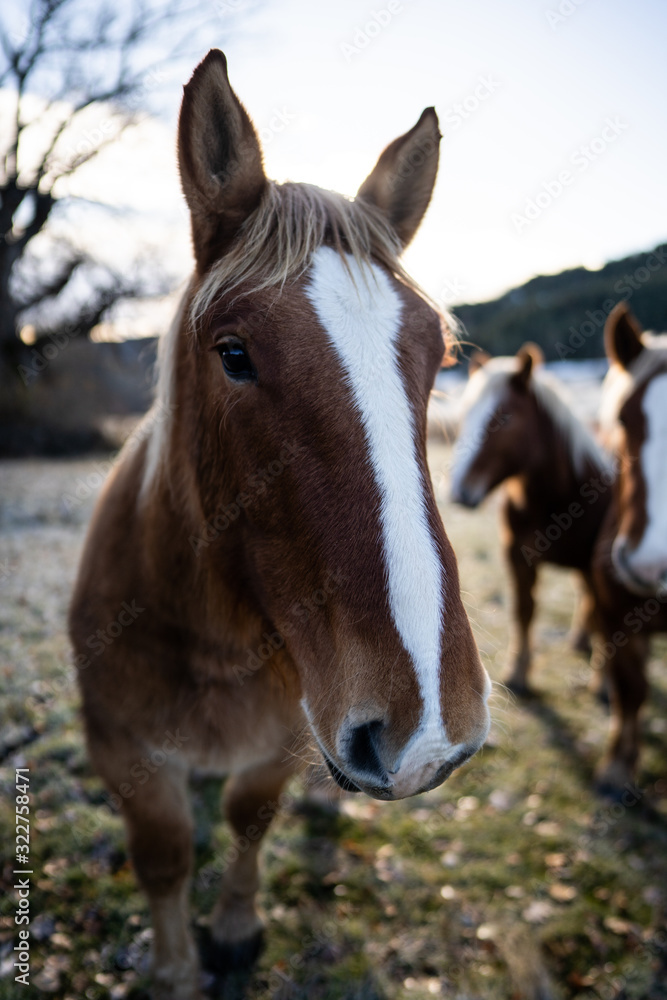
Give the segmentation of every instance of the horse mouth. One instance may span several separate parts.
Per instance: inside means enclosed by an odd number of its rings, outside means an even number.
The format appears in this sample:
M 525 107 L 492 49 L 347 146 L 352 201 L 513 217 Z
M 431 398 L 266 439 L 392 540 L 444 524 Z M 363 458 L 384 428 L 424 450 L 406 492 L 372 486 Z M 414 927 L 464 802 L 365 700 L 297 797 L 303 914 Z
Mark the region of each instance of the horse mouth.
M 349 779 L 330 759 L 327 755 L 324 755 L 324 759 L 331 774 L 334 780 L 342 790 L 358 793 L 361 793 L 361 788 Z
M 391 800 L 395 797 L 387 786 L 362 788 L 350 779 L 324 752 L 323 757 L 334 780 L 342 790 L 357 793 L 363 793 L 382 800 Z M 438 770 L 432 779 L 423 787 L 410 794 L 419 794 L 437 787 L 445 781 L 452 773 L 458 767 L 468 759 L 471 754 L 467 750 L 462 752 L 449 762 L 445 762 Z
M 375 787 L 361 787 L 354 782 L 332 761 L 326 753 L 323 753 L 323 757 L 334 780 L 342 790 L 357 793 L 364 793 L 373 797 L 384 800 L 391 800 L 393 797 L 390 790 L 387 786 Z

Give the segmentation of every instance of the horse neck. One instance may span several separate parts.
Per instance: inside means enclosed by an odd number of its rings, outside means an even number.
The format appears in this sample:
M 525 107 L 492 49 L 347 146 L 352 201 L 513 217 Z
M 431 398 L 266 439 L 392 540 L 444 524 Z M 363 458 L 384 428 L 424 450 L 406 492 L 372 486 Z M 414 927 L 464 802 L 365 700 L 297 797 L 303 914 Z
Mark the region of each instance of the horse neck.
M 601 471 L 589 456 L 577 466 L 570 444 L 550 413 L 536 401 L 536 432 L 539 437 L 539 445 L 532 460 L 520 477 L 525 497 L 531 509 L 546 506 L 551 510 L 555 501 L 567 504 L 572 500 L 580 497 L 582 487 L 593 476 Z

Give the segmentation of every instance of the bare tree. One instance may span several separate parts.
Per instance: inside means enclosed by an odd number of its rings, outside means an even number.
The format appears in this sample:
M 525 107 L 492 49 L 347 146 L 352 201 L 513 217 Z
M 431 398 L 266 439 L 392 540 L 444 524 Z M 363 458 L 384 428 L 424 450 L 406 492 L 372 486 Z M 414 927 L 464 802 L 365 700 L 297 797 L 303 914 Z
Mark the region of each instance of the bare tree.
M 17 334 L 18 319 L 27 309 L 63 293 L 92 266 L 89 257 L 65 247 L 54 272 L 40 276 L 34 260 L 19 274 L 35 237 L 44 231 L 62 200 L 58 183 L 73 174 L 136 121 L 157 70 L 149 71 L 158 50 L 164 60 L 183 50 L 186 25 L 191 38 L 202 8 L 184 8 L 183 0 L 132 0 L 128 5 L 105 0 L 92 5 L 84 0 L 32 0 L 29 7 L 8 1 L 0 13 L 0 113 L 6 121 L 0 139 L 0 353 L 16 361 L 21 346 Z M 112 273 L 109 281 L 100 279 L 99 268 L 88 301 L 70 327 L 85 336 L 119 296 L 140 293 L 135 284 Z M 103 126 L 89 127 L 91 109 L 97 107 L 105 114 Z M 170 31 L 180 35 L 177 47 L 168 52 L 165 40 Z M 26 274 L 32 275 L 32 287 L 26 289 Z

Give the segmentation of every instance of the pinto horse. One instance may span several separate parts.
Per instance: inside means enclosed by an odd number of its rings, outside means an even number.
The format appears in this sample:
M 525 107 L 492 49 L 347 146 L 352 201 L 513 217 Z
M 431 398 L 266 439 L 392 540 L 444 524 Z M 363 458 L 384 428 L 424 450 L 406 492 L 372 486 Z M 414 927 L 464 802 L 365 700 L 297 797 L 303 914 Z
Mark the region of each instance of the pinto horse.
M 609 677 L 612 701 L 612 735 L 607 755 L 599 774 L 600 785 L 613 791 L 634 781 L 640 746 L 639 714 L 648 692 L 646 671 L 651 633 L 667 632 L 667 335 L 655 336 L 645 334 L 625 303 L 621 303 L 610 313 L 605 326 L 605 347 L 611 365 L 603 386 L 601 405 L 601 427 L 617 453 L 618 483 L 594 554 L 593 577 L 602 641 L 600 652 Z
M 506 685 L 519 694 L 527 695 L 532 657 L 530 630 L 535 608 L 534 592 L 539 567 L 545 562 L 578 570 L 583 583 L 583 600 L 578 613 L 579 627 L 573 630 L 576 648 L 585 650 L 592 625 L 593 604 L 590 570 L 595 541 L 610 500 L 614 474 L 609 460 L 572 410 L 557 382 L 541 369 L 542 353 L 535 345 L 526 344 L 515 357 L 492 358 L 480 352 L 471 357 L 470 377 L 461 402 L 461 425 L 454 452 L 451 474 L 451 499 L 466 506 L 475 507 L 494 489 L 505 482 L 505 493 L 502 511 L 502 538 L 513 588 L 513 609 L 516 630 L 512 671 Z
M 430 200 L 437 172 L 439 133 L 435 111 L 427 108 L 415 126 L 388 146 L 353 200 L 303 184 L 267 181 L 255 127 L 229 85 L 225 56 L 212 49 L 185 87 L 179 122 L 178 151 L 183 188 L 190 211 L 196 267 L 173 327 L 162 344 L 158 399 L 160 420 L 148 414 L 140 444 L 122 454 L 94 512 L 73 598 L 69 627 L 77 655 L 89 751 L 95 766 L 122 805 L 133 863 L 153 913 L 155 995 L 172 1000 L 190 1000 L 198 995 L 198 960 L 188 924 L 187 898 L 192 859 L 192 827 L 187 792 L 188 773 L 197 766 L 226 775 L 226 815 L 244 849 L 228 868 L 210 926 L 215 946 L 248 956 L 262 928 L 255 904 L 258 848 L 286 781 L 296 769 L 304 738 L 313 739 L 340 786 L 389 801 L 436 787 L 483 744 L 488 731 L 490 686 L 461 600 L 456 561 L 439 516 L 426 462 L 426 404 L 444 352 L 442 320 L 403 271 L 398 255 L 415 233 Z M 92 653 L 96 631 L 117 620 L 124 601 L 135 613 L 102 652 Z M 137 765 L 165 744 L 173 740 L 144 785 L 137 782 Z

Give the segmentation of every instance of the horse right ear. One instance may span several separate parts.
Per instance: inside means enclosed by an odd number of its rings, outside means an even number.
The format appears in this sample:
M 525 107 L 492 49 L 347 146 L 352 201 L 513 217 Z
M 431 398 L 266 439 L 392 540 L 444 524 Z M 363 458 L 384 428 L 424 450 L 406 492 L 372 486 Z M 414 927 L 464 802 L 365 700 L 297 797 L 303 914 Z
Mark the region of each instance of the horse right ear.
M 617 304 L 609 315 L 605 324 L 604 333 L 604 340 L 606 353 L 610 362 L 619 364 L 627 369 L 644 348 L 642 341 L 642 328 L 632 313 L 626 301 Z
M 491 360 L 491 355 L 487 352 L 483 350 L 474 350 L 471 355 L 468 364 L 468 376 L 472 375 Z
M 359 189 L 356 197 L 377 207 L 389 222 L 396 233 L 403 248 L 408 245 L 419 226 L 431 199 L 438 167 L 440 134 L 438 119 L 433 107 L 424 110 L 417 123 L 412 129 L 389 144 L 382 153 L 376 165 Z
M 513 377 L 515 382 L 525 387 L 529 381 L 533 370 L 544 362 L 544 356 L 542 350 L 538 345 L 531 342 L 527 342 L 521 347 L 517 353 L 518 368 Z
M 226 58 L 220 50 L 212 49 L 196 68 L 184 91 L 178 126 L 178 153 L 182 187 L 190 210 L 193 245 L 198 270 L 202 272 L 223 252 L 249 214 L 257 207 L 267 183 L 263 167 L 260 145 L 250 118 L 233 91 L 228 80 Z

